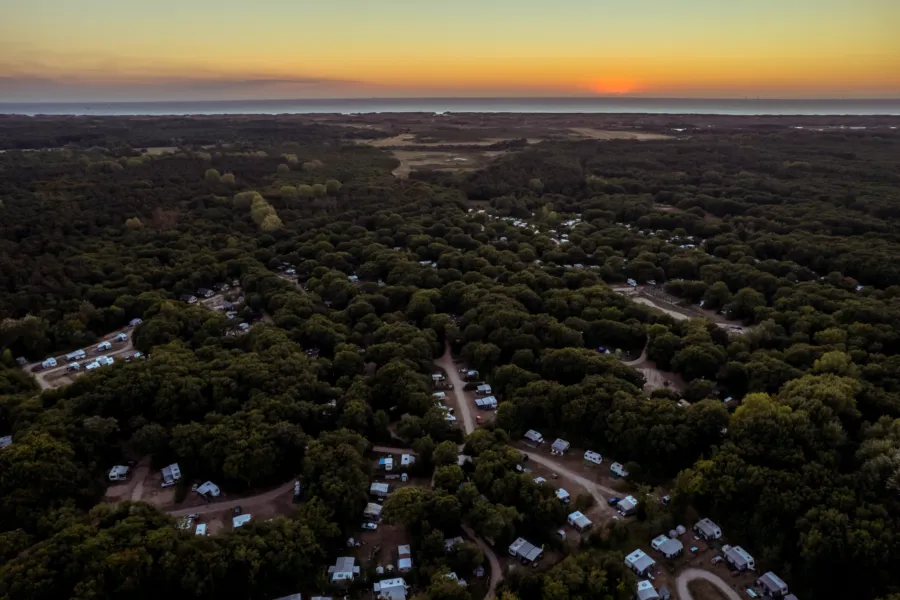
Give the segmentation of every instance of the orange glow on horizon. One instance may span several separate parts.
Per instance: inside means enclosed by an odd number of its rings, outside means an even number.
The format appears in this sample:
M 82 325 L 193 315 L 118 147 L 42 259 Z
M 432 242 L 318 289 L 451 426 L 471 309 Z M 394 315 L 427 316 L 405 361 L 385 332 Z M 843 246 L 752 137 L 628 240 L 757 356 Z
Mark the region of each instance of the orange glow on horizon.
M 900 49 L 894 24 L 900 21 L 900 1 L 891 0 L 757 0 L 751 3 L 718 3 L 713 11 L 709 0 L 645 0 L 629 3 L 600 3 L 589 0 L 559 0 L 549 5 L 538 0 L 464 1 L 457 11 L 438 1 L 379 3 L 350 0 L 314 4 L 275 0 L 238 3 L 222 11 L 215 0 L 157 0 L 152 3 L 110 3 L 106 0 L 32 0 L 11 5 L 0 24 L 0 100 L 24 99 L 205 98 L 368 97 L 427 96 L 632 95 L 720 97 L 900 97 Z
M 589 86 L 592 91 L 599 94 L 628 94 L 640 91 L 639 87 L 633 79 L 617 77 L 600 79 L 594 82 Z

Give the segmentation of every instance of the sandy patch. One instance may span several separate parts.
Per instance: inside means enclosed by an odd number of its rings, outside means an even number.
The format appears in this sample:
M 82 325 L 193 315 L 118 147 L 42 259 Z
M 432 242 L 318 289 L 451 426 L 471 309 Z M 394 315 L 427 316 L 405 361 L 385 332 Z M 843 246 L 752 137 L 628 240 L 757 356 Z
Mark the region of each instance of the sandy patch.
M 683 391 L 684 387 L 684 383 L 681 377 L 675 373 L 662 371 L 654 367 L 647 366 L 635 369 L 644 376 L 646 382 L 644 388 L 644 392 L 651 392 L 658 389 L 670 389 L 679 391 Z
M 587 127 L 577 127 L 569 129 L 574 133 L 582 137 L 595 140 L 631 140 L 646 141 L 675 139 L 671 136 L 662 134 L 642 132 L 601 130 Z
M 467 171 L 474 170 L 483 166 L 495 157 L 503 153 L 499 151 L 462 152 L 414 150 L 392 150 L 393 154 L 400 162 L 400 166 L 392 171 L 397 178 L 406 178 L 412 170 L 428 169 L 437 170 Z
M 668 205 L 662 204 L 654 204 L 651 209 L 661 212 L 676 213 L 685 212 L 675 206 Z
M 425 148 L 434 147 L 458 147 L 487 146 L 516 139 L 513 137 L 498 137 L 467 141 L 438 141 L 428 142 L 416 141 L 416 134 L 406 133 L 392 137 L 374 140 L 355 140 L 360 143 L 382 148 L 413 146 Z M 542 140 L 536 138 L 527 140 L 528 144 L 536 143 Z
M 659 310 L 677 320 L 688 320 L 692 317 L 689 316 L 665 307 L 661 306 L 651 299 L 643 297 L 634 297 L 633 301 Z
M 176 147 L 150 147 L 145 149 L 145 154 L 155 156 L 166 154 L 174 153 L 179 149 Z
M 708 581 L 699 579 L 689 582 L 687 586 L 693 600 L 727 600 L 726 598 L 717 587 Z

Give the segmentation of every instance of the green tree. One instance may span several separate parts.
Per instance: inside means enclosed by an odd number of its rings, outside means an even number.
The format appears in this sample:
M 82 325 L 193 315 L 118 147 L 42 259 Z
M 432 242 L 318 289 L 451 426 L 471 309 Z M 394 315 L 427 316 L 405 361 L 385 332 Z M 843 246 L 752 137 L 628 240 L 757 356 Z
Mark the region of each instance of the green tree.
M 279 193 L 281 198 L 289 203 L 297 199 L 298 195 L 296 187 L 288 185 L 280 187 Z
M 212 184 L 217 184 L 221 182 L 221 176 L 218 170 L 210 168 L 205 171 L 204 177 L 206 182 Z
M 332 179 L 328 179 L 325 184 L 325 190 L 327 195 L 332 197 L 337 195 L 342 186 L 342 184 L 338 180 Z

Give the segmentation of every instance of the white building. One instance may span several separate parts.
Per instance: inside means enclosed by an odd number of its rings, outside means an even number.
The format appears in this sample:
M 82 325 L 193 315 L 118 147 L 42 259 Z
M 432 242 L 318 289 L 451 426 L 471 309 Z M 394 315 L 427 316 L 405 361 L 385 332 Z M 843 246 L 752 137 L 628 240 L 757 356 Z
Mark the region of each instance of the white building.
M 175 484 L 182 476 L 179 465 L 176 462 L 162 469 L 162 484 L 164 488 Z
M 233 528 L 236 529 L 241 527 L 247 523 L 251 521 L 251 514 L 243 514 L 233 518 Z
M 635 513 L 639 502 L 633 496 L 629 495 L 617 503 L 616 507 L 619 513 L 625 516 L 629 516 Z
M 636 600 L 658 600 L 660 597 L 650 581 L 643 580 L 638 582 L 637 587 Z
M 566 453 L 570 447 L 570 443 L 568 441 L 561 439 L 556 439 L 551 446 L 551 455 L 562 455 Z
M 538 432 L 534 430 L 529 430 L 524 434 L 524 438 L 534 444 L 539 444 L 543 443 L 543 439 L 542 435 Z
M 379 498 L 386 498 L 389 494 L 389 484 L 385 483 L 374 482 L 370 486 L 370 494 L 371 494 Z
M 488 384 L 481 384 L 476 387 L 476 394 L 483 395 L 490 395 L 492 392 L 492 387 Z
M 87 353 L 82 349 L 77 350 L 77 351 L 70 353 L 66 355 L 66 360 L 70 362 L 72 361 L 81 360 L 85 358 Z
M 411 550 L 409 545 L 402 545 L 397 547 L 398 555 L 398 572 L 405 573 L 412 569 L 413 563 L 411 556 Z
M 212 481 L 207 481 L 198 487 L 196 491 L 199 495 L 204 496 L 208 498 L 214 498 L 220 496 L 220 490 Z
M 408 587 L 403 578 L 394 578 L 385 580 L 375 583 L 373 589 L 376 599 L 381 598 L 388 600 L 406 600 Z
M 774 598 L 780 598 L 788 594 L 789 590 L 787 584 L 777 575 L 773 572 L 769 571 L 759 578 L 756 583 L 764 590 L 765 594 Z
M 570 514 L 569 514 L 567 518 L 569 525 L 582 532 L 588 529 L 592 526 L 592 522 L 584 515 L 580 511 L 576 511 Z
M 656 562 L 640 549 L 637 549 L 625 557 L 625 564 L 637 574 L 641 576 L 646 575 Z
M 360 575 L 360 567 L 355 564 L 355 557 L 338 557 L 334 565 L 329 567 L 328 572 L 331 584 L 344 584 L 351 581 Z
M 497 408 L 498 404 L 496 397 L 492 396 L 488 396 L 481 398 L 476 398 L 475 403 L 478 408 L 484 410 L 493 410 Z
M 380 519 L 383 507 L 376 503 L 368 503 L 364 511 L 364 517 L 375 520 Z
M 714 540 L 721 539 L 722 535 L 722 531 L 719 526 L 708 518 L 703 518 L 694 525 L 693 530 L 701 537 L 707 540 Z
M 518 538 L 508 547 L 508 553 L 512 556 L 519 558 L 523 563 L 532 563 L 538 560 L 542 553 L 542 549 L 535 546 L 523 538 Z
M 727 545 L 722 548 L 725 560 L 737 569 L 738 571 L 751 570 L 755 569 L 755 559 L 740 546 L 729 546 Z
M 683 545 L 680 540 L 668 537 L 664 535 L 660 535 L 651 542 L 651 546 L 656 550 L 663 554 L 666 558 L 670 559 L 680 555 L 683 551 Z

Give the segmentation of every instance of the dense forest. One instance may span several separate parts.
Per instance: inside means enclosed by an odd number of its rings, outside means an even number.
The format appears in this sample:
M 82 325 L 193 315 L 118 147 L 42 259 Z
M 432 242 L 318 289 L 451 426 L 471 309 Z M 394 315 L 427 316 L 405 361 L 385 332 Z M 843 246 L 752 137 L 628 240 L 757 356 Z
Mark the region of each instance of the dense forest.
M 327 586 L 323 576 L 366 507 L 373 444 L 406 440 L 420 457 L 416 469 L 433 476 L 433 489 L 404 488 L 387 499 L 383 519 L 411 530 L 418 559 L 417 581 L 422 599 L 472 598 L 440 574 L 470 572 L 484 560 L 474 543 L 445 553 L 442 542 L 465 525 L 501 548 L 520 535 L 548 544 L 565 513 L 550 490 L 515 472 L 519 456 L 507 443 L 534 427 L 626 461 L 635 486 L 670 485 L 673 500 L 664 514 L 640 515 L 666 527 L 691 510 L 711 516 L 807 598 L 874 598 L 900 593 L 900 134 L 884 130 L 705 132 L 671 141 L 546 142 L 503 154 L 485 168 L 459 173 L 415 170 L 405 181 L 391 175 L 398 161 L 386 151 L 353 141 L 346 127 L 225 117 L 197 119 L 0 119 L 0 217 L 0 434 L 13 437 L 0 456 L 0 599 L 268 598 Z M 177 461 L 192 480 L 213 479 L 236 493 L 302 477 L 308 498 L 293 514 L 210 538 L 186 534 L 154 506 L 139 502 L 103 503 L 108 466 L 151 456 L 156 468 Z M 633 595 L 612 533 L 592 535 L 590 547 L 543 571 L 513 576 L 504 585 L 504 599 L 627 598 Z M 500 402 L 495 424 L 463 438 L 434 405 L 428 373 L 447 345 L 490 382 Z M 44 390 L 19 365 L 93 344 L 135 319 L 132 343 L 149 358 L 99 369 L 66 386 Z M 707 319 L 677 319 L 618 292 L 630 279 L 747 328 L 735 334 Z M 242 291 L 237 318 L 253 324 L 247 335 L 234 335 L 226 314 L 180 301 L 181 295 L 236 279 Z M 685 386 L 643 393 L 644 376 L 624 362 L 641 355 L 678 376 Z M 473 462 L 457 464 L 458 442 Z

